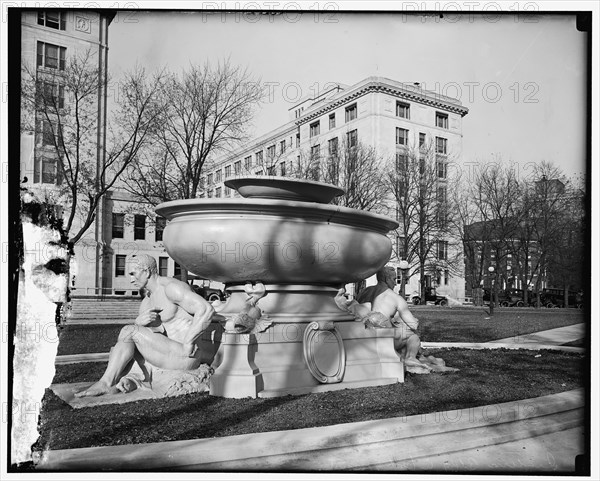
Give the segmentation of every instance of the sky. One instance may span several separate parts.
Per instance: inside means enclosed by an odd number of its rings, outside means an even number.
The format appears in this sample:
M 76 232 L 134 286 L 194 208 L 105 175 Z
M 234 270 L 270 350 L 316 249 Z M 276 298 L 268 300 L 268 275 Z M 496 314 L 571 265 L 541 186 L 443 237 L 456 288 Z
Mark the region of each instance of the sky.
M 463 162 L 483 162 L 500 158 L 509 161 L 525 172 L 532 163 L 544 160 L 554 163 L 569 176 L 584 172 L 586 164 L 586 90 L 587 80 L 586 35 L 576 30 L 575 15 L 541 14 L 533 17 L 489 14 L 485 16 L 468 13 L 424 16 L 395 12 L 334 12 L 335 3 L 330 2 L 332 10 L 326 13 L 288 11 L 279 16 L 228 14 L 224 12 L 136 11 L 118 14 L 109 29 L 109 68 L 114 81 L 137 62 L 148 70 L 164 67 L 177 72 L 192 63 L 215 62 L 226 58 L 244 67 L 269 86 L 269 97 L 257 113 L 252 131 L 258 137 L 290 120 L 288 110 L 301 98 L 323 90 L 331 82 L 352 85 L 370 76 L 380 76 L 403 82 L 420 82 L 423 88 L 459 99 L 470 110 L 463 120 Z

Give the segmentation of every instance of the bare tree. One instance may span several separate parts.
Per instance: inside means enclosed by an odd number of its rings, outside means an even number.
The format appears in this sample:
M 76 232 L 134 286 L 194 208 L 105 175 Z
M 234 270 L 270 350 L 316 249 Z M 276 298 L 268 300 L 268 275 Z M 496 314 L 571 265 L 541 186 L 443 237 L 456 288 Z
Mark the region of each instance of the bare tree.
M 454 236 L 451 232 L 453 210 L 450 208 L 447 177 L 448 173 L 448 156 L 437 155 L 432 144 L 424 144 L 417 148 L 406 148 L 397 152 L 395 161 L 387 175 L 386 185 L 396 209 L 396 217 L 400 225 L 396 232 L 397 242 L 395 255 L 398 259 L 403 258 L 409 262 L 409 276 L 418 273 L 421 287 L 421 297 L 423 301 L 428 276 L 437 277 L 440 270 L 447 270 L 451 273 L 457 273 L 460 269 L 461 258 L 454 247 Z
M 464 199 L 475 205 L 477 222 L 467 227 L 470 239 L 475 241 L 480 258 L 479 266 L 482 270 L 486 260 L 495 267 L 492 280 L 494 287 L 493 291 L 494 301 L 497 305 L 497 287 L 501 279 L 508 277 L 507 261 L 514 251 L 514 240 L 518 238 L 523 213 L 522 206 L 522 187 L 517 176 L 516 170 L 512 166 L 500 161 L 485 163 L 474 173 L 470 186 L 469 195 Z M 479 275 L 483 277 L 484 273 L 480 271 Z
M 293 169 L 293 175 L 299 178 L 320 181 L 338 186 L 344 190 L 344 194 L 334 199 L 331 204 L 367 211 L 382 213 L 388 211 L 387 194 L 387 186 L 385 185 L 384 160 L 378 153 L 375 147 L 363 143 L 351 135 L 347 135 L 340 143 L 336 137 L 329 142 L 327 153 L 312 151 L 302 152 L 296 162 Z
M 236 147 L 247 138 L 247 129 L 255 107 L 263 100 L 264 91 L 259 80 L 253 79 L 248 71 L 232 64 L 227 60 L 214 66 L 207 62 L 201 66 L 192 65 L 180 75 L 170 73 L 161 90 L 162 100 L 160 122 L 161 128 L 153 133 L 152 143 L 128 170 L 125 188 L 136 197 L 153 205 L 169 200 L 195 198 L 200 194 L 203 188 L 201 181 L 204 166 L 216 156 Z
M 534 166 L 531 176 L 526 183 L 526 193 L 524 197 L 523 214 L 524 223 L 526 228 L 523 237 L 527 237 L 527 242 L 523 242 L 523 247 L 527 247 L 535 253 L 535 260 L 531 270 L 536 280 L 534 288 L 539 306 L 541 299 L 540 292 L 542 280 L 548 280 L 548 270 L 554 268 L 563 256 L 563 251 L 574 247 L 564 243 L 570 235 L 573 242 L 581 238 L 570 227 L 572 221 L 570 214 L 577 214 L 569 207 L 576 208 L 577 204 L 571 204 L 570 199 L 571 195 L 567 180 L 560 169 L 547 162 L 540 162 Z M 527 256 L 532 254 L 521 249 L 520 261 L 523 265 L 527 265 Z
M 103 132 L 104 124 L 98 114 L 99 101 L 107 89 L 108 81 L 106 73 L 98 68 L 98 60 L 89 50 L 73 57 L 60 68 L 40 71 L 24 66 L 22 86 L 22 104 L 24 112 L 22 128 L 36 130 L 37 134 L 36 156 L 42 158 L 42 166 L 37 171 L 39 163 L 37 157 L 34 182 L 55 184 L 51 189 L 58 202 L 67 208 L 66 221 L 62 226 L 71 246 L 78 242 L 95 220 L 98 205 L 109 190 L 113 187 L 129 164 L 133 162 L 156 128 L 156 121 L 160 112 L 157 101 L 162 78 L 161 73 L 149 78 L 141 67 L 125 75 L 121 85 L 122 96 L 118 107 L 112 115 L 105 145 Z

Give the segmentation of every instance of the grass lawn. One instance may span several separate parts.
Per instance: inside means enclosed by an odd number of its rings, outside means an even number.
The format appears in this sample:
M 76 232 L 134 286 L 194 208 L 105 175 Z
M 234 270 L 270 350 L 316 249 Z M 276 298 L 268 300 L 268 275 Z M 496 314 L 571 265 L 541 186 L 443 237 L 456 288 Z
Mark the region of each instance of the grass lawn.
M 59 449 L 218 437 L 242 434 L 312 427 L 429 413 L 525 399 L 575 389 L 587 383 L 587 362 L 583 354 L 556 351 L 496 350 L 492 352 L 458 349 L 431 350 L 435 356 L 442 357 L 449 366 L 456 367 L 461 371 L 446 374 L 408 375 L 403 384 L 267 399 L 229 399 L 200 394 L 122 404 L 73 409 L 48 390 L 44 398 L 39 428 L 42 434 L 33 450 Z M 57 366 L 56 382 L 76 382 L 97 380 L 105 367 L 105 362 Z
M 486 342 L 579 323 L 586 321 L 585 311 L 573 309 L 496 309 L 494 317 L 486 320 L 489 316 L 484 309 L 460 309 L 421 307 L 411 307 L 411 311 L 419 319 L 421 340 L 425 342 Z M 106 352 L 115 344 L 122 325 L 109 324 L 107 325 L 68 325 L 60 332 L 58 355 Z
M 517 309 L 511 308 L 495 309 L 494 316 L 490 317 L 486 309 L 450 309 L 446 308 L 430 309 L 413 308 L 412 313 L 420 320 L 420 328 L 421 340 L 427 342 L 485 342 L 528 334 L 535 332 L 586 322 L 586 311 L 574 309 Z

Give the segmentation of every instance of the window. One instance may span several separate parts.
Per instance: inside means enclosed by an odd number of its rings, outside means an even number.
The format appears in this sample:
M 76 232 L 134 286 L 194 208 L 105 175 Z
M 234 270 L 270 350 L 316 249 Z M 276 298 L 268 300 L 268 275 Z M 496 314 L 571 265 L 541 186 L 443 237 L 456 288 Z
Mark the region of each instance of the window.
M 445 160 L 445 158 L 439 157 L 437 159 L 437 170 L 438 178 L 442 179 L 446 179 L 447 177 L 447 164 Z
M 353 120 L 357 118 L 357 106 L 358 105 L 354 104 L 345 108 L 345 122 L 348 122 Z
M 231 165 L 227 165 L 229 166 L 225 166 L 225 177 L 226 179 L 230 177 L 231 177 L 232 173 L 232 169 Z
M 436 127 L 442 128 L 444 129 L 448 129 L 448 116 L 449 115 L 438 112 L 436 112 Z
M 419 148 L 423 149 L 426 145 L 426 134 L 424 133 L 419 133 Z
M 328 153 L 330 157 L 337 157 L 338 155 L 338 138 L 336 137 L 334 138 L 329 140 L 328 143 Z
M 126 264 L 126 255 L 116 255 L 115 258 L 115 277 L 123 277 L 125 276 Z
M 212 198 L 214 194 L 213 190 L 211 189 L 207 191 L 207 198 Z
M 396 145 L 402 145 L 407 146 L 408 144 L 408 132 L 410 132 L 406 129 L 400 128 L 396 128 Z
M 256 164 L 258 165 L 262 165 L 263 161 L 263 152 L 261 151 L 258 152 L 257 151 L 255 155 L 256 159 Z
M 406 252 L 405 237 L 401 236 L 396 236 L 396 241 L 397 247 L 396 245 L 397 257 L 399 259 L 406 259 Z
M 211 173 L 209 174 L 208 174 L 207 178 L 207 182 L 208 186 L 211 186 L 213 183 L 213 174 Z
M 336 122 L 335 113 L 333 113 L 329 115 L 329 129 L 331 129 L 335 128 L 336 124 Z
M 311 159 L 319 159 L 320 155 L 320 145 L 316 145 L 311 147 Z
M 268 167 L 267 168 L 267 175 L 270 176 L 275 176 L 276 174 L 276 166 L 270 166 Z
M 255 170 L 255 175 L 260 176 L 262 176 L 264 172 L 262 171 L 264 170 L 260 169 L 256 171 Z
M 62 176 L 56 159 L 49 158 L 42 156 L 40 160 L 35 162 L 34 183 L 54 184 L 58 185 L 62 185 Z M 40 165 L 41 167 L 41 173 L 40 170 Z
M 37 42 L 37 66 L 62 70 L 65 70 L 65 64 L 66 48 L 55 45 L 42 42 Z
M 56 141 L 59 146 L 63 146 L 62 126 L 58 125 L 54 125 L 50 122 L 46 120 L 42 120 L 42 144 L 54 146 L 55 140 L 55 135 L 58 135 Z
M 280 176 L 286 176 L 286 164 L 285 162 L 281 162 L 280 165 Z
M 280 154 L 284 154 L 286 150 L 286 142 L 287 141 L 283 140 L 281 141 L 280 142 Z
M 267 157 L 270 161 L 271 160 L 275 157 L 276 153 L 275 155 L 276 150 L 275 149 L 275 145 L 270 145 L 272 146 L 267 147 Z
M 234 164 L 234 173 L 235 175 L 239 175 L 241 172 L 241 161 L 236 161 Z
M 220 183 L 222 180 L 222 170 L 220 169 L 215 172 L 215 183 Z
M 167 277 L 168 275 L 168 257 L 159 257 L 158 270 L 159 275 L 163 277 Z
M 231 189 L 229 187 L 225 186 L 224 191 L 225 198 L 226 197 L 231 197 Z
M 120 213 L 112 213 L 112 238 L 124 238 L 124 214 Z
M 450 274 L 448 269 L 444 270 L 444 284 L 448 286 Z
M 177 262 L 174 262 L 174 277 L 180 279 L 181 277 L 182 272 L 181 267 Z
M 50 11 L 43 11 L 38 13 L 38 17 L 37 21 L 38 25 L 40 25 L 60 30 L 66 30 L 66 13 L 62 12 Z
M 447 154 L 447 139 L 439 137 L 436 137 L 436 153 L 445 154 Z
M 445 186 L 441 186 L 437 188 L 437 201 L 440 203 L 446 203 L 447 201 L 447 190 Z
M 221 198 L 222 196 L 222 189 L 221 187 L 217 187 L 215 190 L 215 198 Z
M 296 147 L 299 147 L 300 145 L 300 133 L 297 133 L 296 136 Z
M 357 138 L 357 131 L 356 129 L 347 133 L 347 144 L 349 148 L 352 148 L 357 146 L 358 139 Z
M 448 254 L 448 243 L 447 241 L 439 240 L 437 243 L 437 256 L 439 260 L 447 260 Z
M 409 157 L 407 153 L 405 151 L 401 151 L 396 153 L 396 170 L 398 173 L 403 172 L 407 172 L 408 170 L 408 161 Z
M 251 156 L 248 156 L 244 158 L 244 169 L 249 171 L 252 165 L 252 160 Z
M 47 82 L 43 82 L 43 100 L 45 105 L 60 109 L 64 108 L 64 104 L 65 94 L 64 86 L 58 84 Z
M 156 217 L 155 224 L 155 241 L 162 241 L 163 239 L 163 232 L 166 225 L 166 219 L 162 217 Z
M 401 118 L 410 119 L 410 105 L 406 103 L 397 101 L 399 102 L 396 102 L 396 116 Z
M 145 239 L 145 225 L 146 217 L 145 215 L 135 214 L 134 219 L 134 240 L 141 240 Z
M 199 181 L 199 185 L 200 189 L 204 189 L 205 187 L 205 181 L 206 181 L 205 177 L 201 177 Z
M 310 125 L 310 136 L 311 138 L 320 134 L 320 121 L 318 121 L 311 124 Z
M 339 162 L 337 156 L 329 156 L 326 167 L 327 169 L 327 181 L 330 183 L 337 184 L 339 181 Z

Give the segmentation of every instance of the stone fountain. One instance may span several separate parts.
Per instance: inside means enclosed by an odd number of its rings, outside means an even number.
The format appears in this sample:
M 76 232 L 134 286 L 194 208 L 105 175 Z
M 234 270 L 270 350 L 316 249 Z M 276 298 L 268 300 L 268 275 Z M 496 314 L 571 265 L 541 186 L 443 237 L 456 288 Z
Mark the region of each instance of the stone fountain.
M 232 397 L 269 397 L 404 382 L 403 364 L 394 348 L 394 329 L 367 329 L 350 314 L 339 309 L 333 300 L 338 289 L 347 283 L 367 278 L 384 266 L 390 257 L 392 246 L 386 234 L 397 227 L 397 222 L 383 216 L 329 204 L 342 190 L 329 184 L 278 177 L 248 177 L 227 180 L 224 184 L 237 190 L 242 197 L 230 199 L 196 199 L 167 202 L 157 206 L 156 212 L 170 221 L 164 230 L 163 239 L 167 251 L 174 260 L 196 275 L 224 283 L 230 295 L 210 329 L 202 337 L 202 348 L 214 350 L 214 373 L 210 382 L 210 393 L 217 396 Z M 253 325 L 239 323 L 240 313 L 249 311 L 249 299 L 258 314 Z

